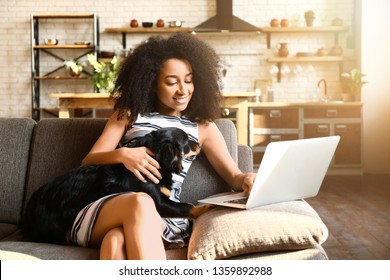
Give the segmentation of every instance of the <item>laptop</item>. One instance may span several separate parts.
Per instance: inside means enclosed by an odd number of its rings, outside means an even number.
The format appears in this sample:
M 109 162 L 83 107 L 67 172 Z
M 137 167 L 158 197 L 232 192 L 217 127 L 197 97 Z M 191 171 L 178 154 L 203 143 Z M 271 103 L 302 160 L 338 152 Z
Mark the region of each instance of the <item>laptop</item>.
M 212 196 L 198 201 L 199 202 L 243 209 L 249 209 L 265 205 L 282 202 L 302 199 L 316 196 L 318 193 L 340 139 L 340 135 L 324 137 L 286 141 L 272 142 L 267 145 L 264 156 L 257 173 L 255 181 L 249 196 L 245 195 L 240 192 L 231 192 Z

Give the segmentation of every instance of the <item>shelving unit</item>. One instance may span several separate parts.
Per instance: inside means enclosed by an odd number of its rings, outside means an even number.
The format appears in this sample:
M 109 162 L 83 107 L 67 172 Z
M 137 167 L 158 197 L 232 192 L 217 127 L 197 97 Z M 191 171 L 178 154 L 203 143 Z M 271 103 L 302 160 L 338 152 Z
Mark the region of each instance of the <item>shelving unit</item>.
M 348 27 L 342 26 L 325 26 L 323 27 L 264 27 L 260 28 L 261 32 L 265 33 L 267 37 L 267 48 L 270 49 L 271 45 L 272 34 L 291 33 L 334 33 L 334 46 L 339 45 L 339 33 L 348 31 Z M 266 62 L 276 63 L 279 70 L 277 74 L 277 81 L 281 83 L 282 76 L 281 69 L 282 63 L 289 63 L 312 62 L 327 63 L 331 62 L 335 63 L 339 63 L 339 69 L 340 73 L 342 72 L 343 62 L 347 60 L 353 60 L 353 57 L 335 56 L 320 56 L 312 55 L 314 56 L 302 57 L 293 56 L 285 57 L 269 57 Z
M 31 17 L 31 91 L 32 113 L 32 119 L 37 120 L 41 119 L 41 110 L 50 111 L 58 108 L 49 108 L 41 107 L 41 82 L 48 80 L 87 80 L 89 76 L 74 77 L 62 75 L 54 75 L 60 70 L 64 68 L 64 64 L 45 73 L 42 73 L 40 65 L 41 61 L 41 51 L 62 62 L 73 59 L 68 57 L 61 57 L 57 52 L 61 50 L 74 50 L 80 53 L 78 55 L 75 59 L 79 59 L 90 53 L 97 55 L 97 52 L 99 44 L 98 18 L 96 14 L 32 14 Z M 91 31 L 93 39 L 90 44 L 75 44 L 47 45 L 41 42 L 44 40 L 40 36 L 40 24 L 41 20 L 51 21 L 62 20 L 65 19 L 70 20 L 73 24 L 77 24 L 77 20 L 87 19 L 91 21 Z M 89 72 L 83 71 L 86 75 L 91 75 Z

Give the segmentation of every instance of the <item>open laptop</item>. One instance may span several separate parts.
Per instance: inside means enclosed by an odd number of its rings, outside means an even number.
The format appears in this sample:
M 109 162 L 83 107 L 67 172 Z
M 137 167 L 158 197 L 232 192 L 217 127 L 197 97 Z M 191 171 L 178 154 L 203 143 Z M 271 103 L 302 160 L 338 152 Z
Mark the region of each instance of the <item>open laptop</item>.
M 206 203 L 244 209 L 248 209 L 260 206 L 281 202 L 307 198 L 316 196 L 318 193 L 341 136 L 329 136 L 325 137 L 286 141 L 272 142 L 267 146 L 253 186 L 249 196 L 246 196 L 242 193 L 226 193 L 199 200 L 200 203 Z

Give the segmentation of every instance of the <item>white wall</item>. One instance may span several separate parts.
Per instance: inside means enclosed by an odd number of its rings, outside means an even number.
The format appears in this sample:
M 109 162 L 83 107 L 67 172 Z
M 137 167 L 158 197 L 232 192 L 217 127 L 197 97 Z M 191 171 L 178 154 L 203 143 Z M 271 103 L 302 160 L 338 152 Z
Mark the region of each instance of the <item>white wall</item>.
M 31 81 L 30 13 L 98 13 L 100 21 L 101 50 L 118 50 L 122 38 L 118 35 L 104 33 L 106 27 L 125 27 L 133 17 L 141 21 L 155 21 L 160 17 L 167 21 L 175 19 L 184 20 L 187 27 L 193 27 L 215 14 L 215 0 L 151 0 L 147 1 L 129 0 L 61 0 L 57 1 L 45 0 L 0 0 L 0 59 L 2 67 L 0 74 L 0 117 L 29 117 L 31 113 Z M 374 18 L 363 23 L 363 55 L 362 66 L 369 82 L 363 89 L 364 113 L 364 172 L 377 173 L 390 173 L 390 99 L 388 71 L 390 43 L 382 38 L 389 38 L 387 31 L 390 19 L 386 13 L 389 9 L 390 2 L 385 0 L 370 1 L 364 0 L 364 16 L 369 12 L 374 14 Z M 206 36 L 201 37 L 212 44 L 225 60 L 228 70 L 225 80 L 225 92 L 253 91 L 254 80 L 258 78 L 270 78 L 269 69 L 271 65 L 264 60 L 274 50 L 267 50 L 265 35 L 253 36 L 234 35 Z M 261 0 L 234 0 L 234 14 L 257 26 L 267 26 L 272 18 L 288 18 L 291 24 L 303 25 L 303 13 L 310 8 L 317 13 L 316 25 L 330 25 L 331 20 L 336 17 L 341 17 L 347 26 L 351 26 L 354 0 Z M 338 77 L 338 65 L 331 63 L 312 63 L 314 72 L 307 71 L 298 76 L 292 72 L 278 84 L 272 76 L 276 90 L 276 100 L 292 102 L 309 100 L 320 78 L 326 77 L 331 92 L 339 92 Z M 332 35 L 319 36 L 312 34 L 273 37 L 273 46 L 280 41 L 288 41 L 291 54 L 299 51 L 314 51 L 323 46 L 329 48 L 333 45 Z M 76 84 L 62 83 L 59 89 L 56 83 L 50 83 L 44 90 L 43 95 L 49 92 L 58 91 L 66 92 L 75 88 L 80 91 L 86 90 Z M 85 29 L 70 25 L 64 34 L 54 34 L 72 42 L 74 34 L 85 34 Z M 133 46 L 145 38 L 145 35 L 129 36 L 128 46 Z M 56 101 L 44 97 L 44 105 L 55 105 Z M 341 45 L 345 45 L 349 32 L 340 36 Z M 348 54 L 353 54 L 353 50 L 345 47 L 344 51 Z M 303 69 L 308 70 L 309 64 L 302 64 Z M 44 36 L 54 36 L 48 31 Z M 291 71 L 297 65 L 291 64 Z
M 376 1 L 363 1 L 362 14 L 362 70 L 367 76 L 368 84 L 364 86 L 362 96 L 364 104 L 364 169 L 365 173 L 390 173 L 390 77 L 389 73 L 390 61 L 390 40 L 388 28 L 390 25 L 390 18 L 387 13 L 390 9 L 390 2 L 386 0 L 378 0 Z
M 120 34 L 110 34 L 103 32 L 106 27 L 127 27 L 131 18 L 136 18 L 140 21 L 155 21 L 160 17 L 167 21 L 175 19 L 184 20 L 187 27 L 194 27 L 215 14 L 215 0 L 150 0 L 146 1 L 130 0 L 85 0 L 81 1 L 69 0 L 52 1 L 46 0 L 18 0 L 10 1 L 0 0 L 0 60 L 3 66 L 0 72 L 0 116 L 30 116 L 31 69 L 30 30 L 30 13 L 98 13 L 100 21 L 101 50 L 117 50 L 120 46 L 121 38 Z M 202 38 L 212 44 L 225 61 L 228 71 L 225 80 L 225 92 L 253 91 L 255 78 L 270 78 L 269 68 L 272 66 L 264 60 L 273 50 L 267 50 L 265 35 L 229 35 L 209 36 L 201 35 Z M 272 18 L 288 18 L 291 24 L 303 25 L 303 13 L 308 9 L 314 10 L 317 15 L 316 25 L 328 25 L 335 16 L 343 18 L 345 25 L 351 25 L 353 0 L 314 0 L 310 1 L 298 0 L 266 0 L 262 1 L 250 0 L 234 0 L 234 14 L 257 26 L 267 26 Z M 331 91 L 339 91 L 338 78 L 338 65 L 334 63 L 308 63 L 300 65 L 306 70 L 313 65 L 314 71 L 306 71 L 297 76 L 292 72 L 283 79 L 283 83 L 275 83 L 277 101 L 307 101 L 315 90 L 317 82 L 320 78 L 326 77 Z M 316 36 L 312 33 L 298 35 L 274 36 L 273 47 L 280 41 L 289 41 L 290 53 L 293 54 L 298 51 L 314 51 L 323 46 L 330 48 L 333 44 L 333 35 Z M 67 82 L 45 82 L 41 91 L 43 98 L 41 106 L 56 106 L 56 100 L 44 97 L 49 92 L 81 92 L 89 91 L 80 82 Z M 85 27 L 80 28 L 76 25 L 68 25 L 65 33 L 60 32 L 62 24 L 57 21 L 46 33 L 41 28 L 41 38 L 56 36 L 62 41 L 73 42 L 76 33 L 77 40 L 83 38 L 80 34 L 87 36 Z M 128 36 L 128 46 L 133 46 L 145 39 L 146 35 Z M 60 62 L 49 59 L 47 63 L 42 63 L 40 66 L 50 68 Z M 345 44 L 347 33 L 341 36 L 340 43 Z M 291 71 L 297 65 L 291 63 Z M 344 52 L 351 52 L 349 48 Z

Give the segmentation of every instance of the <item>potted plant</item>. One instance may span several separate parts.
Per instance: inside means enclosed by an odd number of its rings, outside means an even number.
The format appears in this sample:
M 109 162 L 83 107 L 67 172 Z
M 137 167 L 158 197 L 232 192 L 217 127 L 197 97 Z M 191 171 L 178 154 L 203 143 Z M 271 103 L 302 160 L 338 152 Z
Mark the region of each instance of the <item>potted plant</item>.
M 306 11 L 304 15 L 306 23 L 306 26 L 310 27 L 313 26 L 313 22 L 315 18 L 315 13 L 311 10 L 307 10 L 309 11 Z
M 78 77 L 82 72 L 83 71 L 83 67 L 82 63 L 78 60 L 76 59 L 72 59 L 74 60 L 66 61 L 64 63 L 67 69 L 69 69 L 69 71 L 70 75 L 74 77 Z
M 342 97 L 344 101 L 355 101 L 357 100 L 357 96 L 360 94 L 362 86 L 367 83 L 367 82 L 362 79 L 367 75 L 361 73 L 361 71 L 355 68 L 347 72 L 343 72 L 341 75 Z
M 87 54 L 87 59 L 90 64 L 94 70 L 94 74 L 92 75 L 92 79 L 95 87 L 97 88 L 99 92 L 110 92 L 114 89 L 115 81 L 117 77 L 118 68 L 119 62 L 116 56 L 113 57 L 109 64 L 102 61 L 98 61 L 95 55 L 91 54 Z

